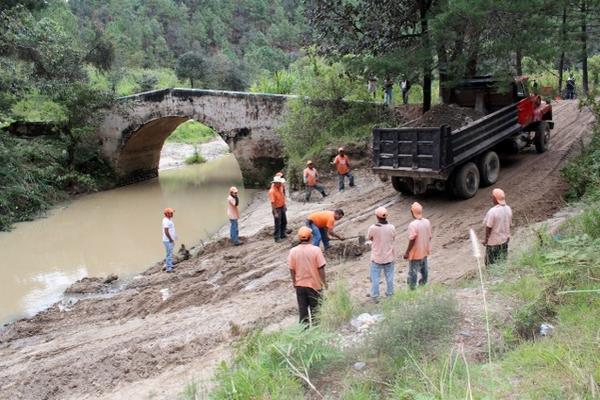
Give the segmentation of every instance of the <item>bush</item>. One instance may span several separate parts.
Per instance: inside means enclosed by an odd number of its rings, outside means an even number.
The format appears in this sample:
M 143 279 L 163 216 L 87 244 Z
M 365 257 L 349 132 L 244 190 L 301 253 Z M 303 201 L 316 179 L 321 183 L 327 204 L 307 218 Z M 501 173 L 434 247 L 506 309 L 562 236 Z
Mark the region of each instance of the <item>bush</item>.
M 339 281 L 332 287 L 325 291 L 319 311 L 318 316 L 320 326 L 327 331 L 333 331 L 351 319 L 354 309 L 354 305 L 349 292 L 347 286 L 344 282 Z
M 452 294 L 432 287 L 423 290 L 397 293 L 392 299 L 384 304 L 384 320 L 378 324 L 368 343 L 369 349 L 377 355 L 384 362 L 391 361 L 390 366 L 403 367 L 409 359 L 435 354 L 441 345 L 447 343 L 457 323 L 458 317 L 458 306 L 456 300 Z
M 201 164 L 206 162 L 206 160 L 200 153 L 199 155 L 198 149 L 199 148 L 195 147 L 194 152 L 194 154 L 190 156 L 185 159 L 185 163 L 189 165 L 196 164 Z
M 336 358 L 338 354 L 331 344 L 331 336 L 322 332 L 318 327 L 305 329 L 302 325 L 296 325 L 283 331 L 269 334 L 258 331 L 251 334 L 240 342 L 237 346 L 233 363 L 229 366 L 223 363 L 220 367 L 216 379 L 216 387 L 211 394 L 211 398 L 218 399 L 305 399 L 301 378 L 295 373 L 300 370 L 306 377 L 326 365 L 326 363 Z

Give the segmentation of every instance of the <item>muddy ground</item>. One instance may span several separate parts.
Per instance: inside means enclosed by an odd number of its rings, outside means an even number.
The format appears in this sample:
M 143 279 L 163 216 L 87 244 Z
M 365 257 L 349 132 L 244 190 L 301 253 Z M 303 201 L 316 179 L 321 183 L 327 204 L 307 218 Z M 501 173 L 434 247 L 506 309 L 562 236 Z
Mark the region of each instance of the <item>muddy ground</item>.
M 230 247 L 225 240 L 210 243 L 199 257 L 179 264 L 174 274 L 164 274 L 158 265 L 135 277 L 116 294 L 57 305 L 31 318 L 18 321 L 4 328 L 0 334 L 0 399 L 174 399 L 187 383 L 193 380 L 208 382 L 218 362 L 229 357 L 231 345 L 238 330 L 261 326 L 272 329 L 292 323 L 296 318 L 296 304 L 285 260 L 293 240 L 275 244 L 270 236 L 272 222 L 265 195 L 261 193 L 258 200 L 245 214 L 240 222 L 244 246 Z M 505 189 L 509 204 L 513 207 L 516 225 L 523 226 L 546 219 L 562 207 L 566 185 L 560 176 L 560 169 L 569 155 L 580 150 L 582 141 L 593 119 L 588 111 L 578 111 L 576 102 L 562 101 L 554 104 L 555 129 L 550 150 L 539 156 L 534 150 L 502 159 L 501 177 L 497 185 Z M 431 194 L 418 198 L 434 227 L 433 252 L 430 258 L 430 281 L 453 285 L 462 277 L 473 273 L 477 266 L 470 255 L 468 229 L 472 227 L 481 231 L 481 221 L 490 204 L 490 191 L 482 188 L 474 198 L 460 202 L 441 194 Z M 364 233 L 373 221 L 373 210 L 382 204 L 388 208 L 391 222 L 398 228 L 397 254 L 402 254 L 406 245 L 405 230 L 410 220 L 409 205 L 416 199 L 395 193 L 390 183 L 382 183 L 366 169 L 356 170 L 358 187 L 338 193 L 334 180 L 327 183 L 331 195 L 323 200 L 316 192 L 310 204 L 291 202 L 288 215 L 292 229 L 299 227 L 309 211 L 317 209 L 340 207 L 347 213 L 337 228 L 347 236 Z M 358 302 L 367 302 L 369 252 L 359 255 L 353 244 L 334 242 L 337 248 L 327 255 L 329 281 L 344 279 Z M 400 290 L 405 288 L 407 265 L 399 261 L 396 282 Z M 467 307 L 477 293 L 463 293 Z

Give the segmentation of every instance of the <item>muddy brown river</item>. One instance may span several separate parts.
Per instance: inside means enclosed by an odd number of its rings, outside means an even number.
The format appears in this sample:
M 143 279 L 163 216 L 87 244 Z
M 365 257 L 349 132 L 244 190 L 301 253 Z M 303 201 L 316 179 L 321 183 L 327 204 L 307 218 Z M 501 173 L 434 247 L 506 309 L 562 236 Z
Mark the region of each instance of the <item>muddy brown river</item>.
M 105 276 L 114 272 L 121 277 L 130 276 L 141 271 L 163 257 L 164 253 L 161 237 L 162 210 L 166 207 L 176 208 L 174 220 L 179 239 L 177 245 L 184 243 L 188 248 L 213 234 L 226 222 L 226 199 L 230 185 L 239 186 L 242 209 L 248 204 L 253 191 L 242 189 L 242 177 L 236 160 L 231 154 L 201 165 L 187 166 L 179 169 L 162 171 L 159 178 L 141 183 L 81 197 L 69 203 L 55 208 L 45 217 L 32 222 L 17 224 L 11 232 L 0 232 L 0 247 L 2 254 L 0 265 L 0 324 L 22 316 L 30 316 L 59 300 L 63 291 L 75 281 L 85 276 Z

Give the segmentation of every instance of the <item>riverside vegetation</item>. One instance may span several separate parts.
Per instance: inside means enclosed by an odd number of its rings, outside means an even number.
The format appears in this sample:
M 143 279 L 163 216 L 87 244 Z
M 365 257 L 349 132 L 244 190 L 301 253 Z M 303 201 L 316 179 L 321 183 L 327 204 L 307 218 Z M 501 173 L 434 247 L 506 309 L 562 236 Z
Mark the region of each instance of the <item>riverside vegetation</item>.
M 536 228 L 534 238 L 524 249 L 514 252 L 506 262 L 494 266 L 484 271 L 484 283 L 496 301 L 503 301 L 510 305 L 511 317 L 506 321 L 491 314 L 493 336 L 491 360 L 468 360 L 461 345 L 451 340 L 458 330 L 459 306 L 454 296 L 456 289 L 434 285 L 417 291 L 400 290 L 390 299 L 378 305 L 358 305 L 343 282 L 337 282 L 326 292 L 319 317 L 320 324 L 305 330 L 296 324 L 283 330 L 267 333 L 259 330 L 243 333 L 237 343 L 232 361 L 222 363 L 214 379 L 215 387 L 209 392 L 196 382 L 187 386 L 182 394 L 183 399 L 211 398 L 219 399 L 275 398 L 288 399 L 319 398 L 364 399 L 428 399 L 525 398 L 595 398 L 600 391 L 600 355 L 598 351 L 600 326 L 600 188 L 600 123 L 596 122 L 591 144 L 564 168 L 563 174 L 573 185 L 570 195 L 582 212 L 566 220 L 556 232 L 550 233 L 544 225 Z M 364 341 L 349 345 L 342 345 L 345 328 L 352 317 L 365 311 L 383 314 L 384 318 L 374 326 Z M 542 323 L 552 324 L 555 328 L 547 337 L 539 334 Z M 479 279 L 467 279 L 460 286 L 478 288 Z M 600 117 L 600 106 L 592 99 L 587 105 Z M 358 373 L 352 365 L 360 359 L 367 365 Z

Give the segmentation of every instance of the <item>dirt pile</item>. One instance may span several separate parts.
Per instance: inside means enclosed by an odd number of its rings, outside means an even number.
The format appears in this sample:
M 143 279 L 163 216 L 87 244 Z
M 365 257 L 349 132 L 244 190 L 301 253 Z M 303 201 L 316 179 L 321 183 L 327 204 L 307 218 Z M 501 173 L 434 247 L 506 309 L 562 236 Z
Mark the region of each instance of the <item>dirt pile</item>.
M 452 131 L 467 125 L 476 120 L 484 116 L 485 115 L 471 108 L 466 108 L 451 104 L 439 104 L 432 107 L 432 109 L 416 119 L 409 122 L 403 126 L 418 127 L 437 127 L 445 124 L 451 127 Z

